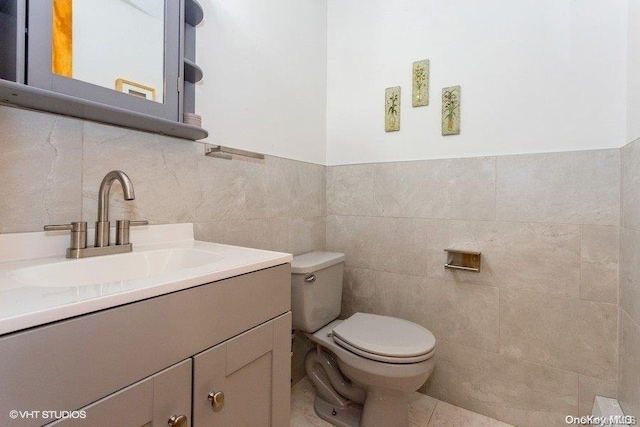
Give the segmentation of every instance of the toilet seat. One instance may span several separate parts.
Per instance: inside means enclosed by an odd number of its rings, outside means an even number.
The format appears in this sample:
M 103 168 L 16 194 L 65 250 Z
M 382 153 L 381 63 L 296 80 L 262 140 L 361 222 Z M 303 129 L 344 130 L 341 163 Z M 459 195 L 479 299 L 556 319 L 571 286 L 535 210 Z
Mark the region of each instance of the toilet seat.
M 404 364 L 417 363 L 429 359 L 434 353 L 436 340 L 431 332 L 421 326 L 409 321 L 392 317 L 361 313 L 357 313 L 333 328 L 332 333 L 333 341 L 345 349 L 363 357 L 380 362 Z

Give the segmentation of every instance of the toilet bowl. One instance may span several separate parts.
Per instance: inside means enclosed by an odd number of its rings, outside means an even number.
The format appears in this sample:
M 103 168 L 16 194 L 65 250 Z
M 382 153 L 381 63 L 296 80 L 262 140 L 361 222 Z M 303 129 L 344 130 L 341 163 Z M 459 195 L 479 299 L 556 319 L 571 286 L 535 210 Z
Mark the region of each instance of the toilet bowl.
M 348 427 L 408 426 L 408 396 L 423 385 L 434 369 L 435 338 L 431 332 L 421 326 L 403 319 L 366 313 L 357 313 L 344 320 L 336 320 L 340 312 L 344 258 L 341 253 L 314 252 L 294 257 L 292 264 L 292 309 L 294 329 L 303 333 L 315 346 L 307 355 L 305 363 L 306 372 L 316 390 L 315 411 L 320 417 L 337 426 Z

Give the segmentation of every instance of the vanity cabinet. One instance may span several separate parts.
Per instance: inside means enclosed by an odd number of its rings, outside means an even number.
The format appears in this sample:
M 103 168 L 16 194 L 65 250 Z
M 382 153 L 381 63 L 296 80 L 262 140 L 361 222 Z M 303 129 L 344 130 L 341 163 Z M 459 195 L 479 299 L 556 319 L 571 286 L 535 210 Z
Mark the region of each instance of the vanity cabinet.
M 55 426 L 112 426 L 133 427 L 166 426 L 171 415 L 185 415 L 188 419 L 181 427 L 217 425 L 283 427 L 289 425 L 290 385 L 289 375 L 291 318 L 290 307 L 290 264 L 285 264 L 109 309 L 2 336 L 0 342 L 0 425 L 23 426 L 42 426 L 53 421 L 42 417 L 10 419 L 10 411 L 87 411 L 85 420 L 61 420 L 53 422 Z M 212 391 L 222 391 L 226 397 L 223 409 L 215 413 L 207 395 Z
M 94 427 L 131 426 L 141 427 L 168 426 L 171 419 L 175 421 L 174 425 L 180 424 L 179 420 L 183 420 L 180 427 L 190 427 L 192 366 L 192 360 L 188 359 L 182 362 L 146 379 L 132 385 L 82 409 L 84 418 L 58 420 L 48 425 L 58 427 L 85 427 L 89 425 Z

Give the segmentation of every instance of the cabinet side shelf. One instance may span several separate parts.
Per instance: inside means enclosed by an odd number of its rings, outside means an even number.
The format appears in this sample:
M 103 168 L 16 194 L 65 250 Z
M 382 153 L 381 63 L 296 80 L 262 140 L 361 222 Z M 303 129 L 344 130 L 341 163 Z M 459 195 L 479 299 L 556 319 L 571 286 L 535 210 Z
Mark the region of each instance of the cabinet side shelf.
M 197 0 L 185 0 L 185 22 L 190 25 L 194 27 L 198 25 L 203 19 L 204 15 L 202 7 Z
M 185 81 L 192 83 L 196 83 L 200 81 L 203 77 L 203 72 L 200 67 L 195 64 L 194 62 L 185 58 L 184 61 L 184 75 Z

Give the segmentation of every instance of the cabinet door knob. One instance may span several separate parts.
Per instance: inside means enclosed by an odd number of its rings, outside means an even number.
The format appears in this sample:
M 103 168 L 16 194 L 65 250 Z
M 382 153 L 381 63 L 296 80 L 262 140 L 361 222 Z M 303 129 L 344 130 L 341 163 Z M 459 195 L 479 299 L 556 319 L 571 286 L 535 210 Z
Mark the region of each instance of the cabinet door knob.
M 211 403 L 214 412 L 218 412 L 222 410 L 224 406 L 224 393 L 221 391 L 215 392 L 217 391 L 213 391 L 208 394 L 208 399 Z
M 169 418 L 168 422 L 168 426 L 171 427 L 186 427 L 187 423 L 187 418 L 185 415 L 181 415 L 177 416 L 178 415 L 173 415 Z

